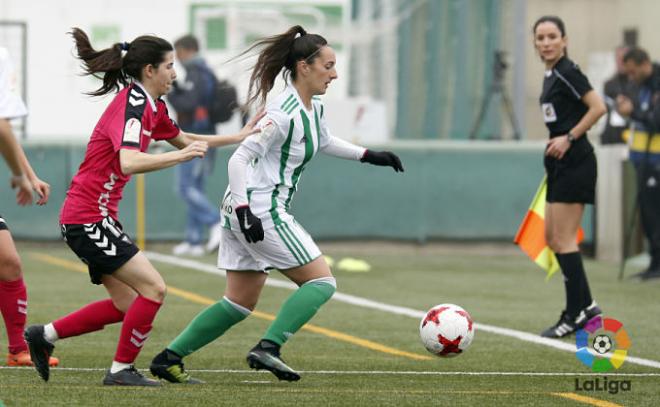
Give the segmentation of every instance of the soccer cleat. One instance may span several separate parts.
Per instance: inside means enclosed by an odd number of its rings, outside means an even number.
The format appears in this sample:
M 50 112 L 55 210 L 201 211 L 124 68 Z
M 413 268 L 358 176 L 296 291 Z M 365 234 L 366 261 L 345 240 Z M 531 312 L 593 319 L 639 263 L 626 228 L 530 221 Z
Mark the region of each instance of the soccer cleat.
M 133 365 L 127 368 L 114 373 L 108 370 L 104 379 L 103 380 L 103 385 L 112 386 L 136 386 L 155 387 L 162 386 L 161 382 L 144 377 Z
M 29 351 L 25 350 L 17 353 L 11 353 L 7 354 L 7 366 L 33 366 L 32 360 Z M 54 357 L 50 357 L 48 363 L 50 367 L 55 367 L 59 365 L 59 360 Z
M 32 325 L 25 329 L 24 333 L 24 337 L 28 345 L 32 362 L 34 363 L 34 366 L 40 376 L 44 381 L 48 381 L 49 377 L 49 368 L 50 358 L 54 349 L 54 345 L 45 339 L 44 334 L 44 325 Z
M 150 371 L 154 376 L 168 381 L 172 383 L 195 384 L 204 384 L 205 382 L 201 380 L 193 378 L 185 370 L 181 358 L 166 350 L 156 356 L 153 360 L 150 367 Z
M 266 341 L 262 341 L 251 350 L 246 357 L 249 367 L 258 370 L 265 369 L 273 373 L 279 380 L 292 381 L 297 381 L 300 379 L 300 375 L 289 367 L 286 364 L 280 357 L 280 353 L 278 347 L 263 347 L 262 344 Z
M 580 311 L 579 315 L 575 319 L 575 323 L 576 327 L 580 329 L 584 327 L 591 319 L 603 313 L 595 301 L 591 301 L 593 302 L 587 307 Z
M 570 317 L 566 311 L 562 311 L 559 321 L 554 325 L 548 328 L 541 333 L 541 337 L 552 338 L 561 338 L 571 334 L 575 332 L 578 328 L 575 323 L 573 318 Z

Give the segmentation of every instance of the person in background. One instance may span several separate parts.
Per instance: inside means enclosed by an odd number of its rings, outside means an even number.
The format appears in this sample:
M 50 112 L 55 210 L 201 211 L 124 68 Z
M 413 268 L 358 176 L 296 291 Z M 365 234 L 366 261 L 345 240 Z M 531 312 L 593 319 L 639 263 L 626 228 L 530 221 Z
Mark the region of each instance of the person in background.
M 566 295 L 566 305 L 557 322 L 541 333 L 542 337 L 557 338 L 569 335 L 581 328 L 592 318 L 601 313 L 601 309 L 592 298 L 577 240 L 577 235 L 586 204 L 594 204 L 597 175 L 597 164 L 593 148 L 587 137 L 587 132 L 606 111 L 605 104 L 576 64 L 568 58 L 565 23 L 557 16 L 543 16 L 536 21 L 533 27 L 534 46 L 546 68 L 540 102 L 544 121 L 549 131 L 549 140 L 545 151 L 544 164 L 547 176 L 547 187 L 545 217 L 545 236 L 547 244 L 555 253 L 563 275 Z
M 173 248 L 173 254 L 180 255 L 201 256 L 207 251 L 217 250 L 220 240 L 220 216 L 216 205 L 211 204 L 205 193 L 206 180 L 212 171 L 215 157 L 215 150 L 211 148 L 203 159 L 196 159 L 183 163 L 176 168 L 177 192 L 186 204 L 186 221 L 184 241 Z M 200 54 L 198 41 L 193 35 L 186 35 L 175 41 L 174 45 L 176 58 L 185 68 L 185 81 L 178 80 L 173 83 L 173 89 L 167 96 L 169 102 L 177 113 L 177 121 L 182 130 L 204 135 L 216 133 L 215 126 L 209 114 L 209 109 L 215 96 L 215 77 Z M 201 243 L 205 227 L 209 227 L 209 238 L 205 248 Z
M 624 69 L 623 58 L 629 47 L 625 46 L 618 46 L 615 50 L 616 73 L 604 83 L 603 91 L 608 112 L 607 112 L 605 128 L 599 137 L 602 145 L 613 144 L 626 144 L 622 136 L 627 126 L 627 122 L 625 118 L 620 115 L 616 109 L 616 101 L 619 95 L 622 95 L 630 97 L 636 93 L 635 89 L 636 85 L 628 77 Z
M 660 279 L 660 64 L 652 62 L 647 52 L 640 48 L 631 48 L 623 57 L 624 69 L 630 80 L 638 86 L 635 96 L 631 97 L 620 94 L 617 98 L 617 110 L 621 115 L 630 119 L 633 130 L 630 142 L 630 159 L 636 170 L 637 177 L 638 197 L 642 228 L 647 239 L 650 258 L 650 263 L 647 269 L 633 276 L 642 280 Z
M 27 110 L 20 96 L 14 92 L 14 83 L 13 66 L 8 51 L 0 46 L 0 151 L 12 174 L 10 181 L 11 188 L 16 189 L 16 203 L 22 206 L 33 204 L 33 190 L 39 197 L 36 203 L 43 206 L 47 203 L 50 195 L 50 185 L 37 177 L 20 145 L 14 136 L 10 120 L 26 116 Z M 5 219 L 0 214 L 0 312 L 4 320 L 8 341 L 8 352 L 6 362 L 8 366 L 32 366 L 32 361 L 23 334 L 25 328 L 28 307 L 26 286 L 24 282 L 21 261 Z M 57 366 L 59 362 L 57 358 L 50 357 L 48 361 L 50 366 Z

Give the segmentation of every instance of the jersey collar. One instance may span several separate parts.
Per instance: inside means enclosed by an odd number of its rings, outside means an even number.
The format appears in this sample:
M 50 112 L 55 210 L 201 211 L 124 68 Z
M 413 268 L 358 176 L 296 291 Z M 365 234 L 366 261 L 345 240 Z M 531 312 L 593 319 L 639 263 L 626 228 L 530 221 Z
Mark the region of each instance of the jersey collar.
M 149 102 L 153 112 L 156 113 L 157 111 L 157 107 L 154 100 L 153 99 L 147 91 L 143 84 L 142 84 L 138 81 L 134 81 L 135 84 L 140 87 L 145 94 Z
M 300 104 L 300 105 L 302 109 L 308 113 L 312 112 L 306 108 L 297 90 L 293 85 L 294 84 L 290 83 L 286 85 Z M 313 103 L 312 105 L 312 111 L 313 109 Z

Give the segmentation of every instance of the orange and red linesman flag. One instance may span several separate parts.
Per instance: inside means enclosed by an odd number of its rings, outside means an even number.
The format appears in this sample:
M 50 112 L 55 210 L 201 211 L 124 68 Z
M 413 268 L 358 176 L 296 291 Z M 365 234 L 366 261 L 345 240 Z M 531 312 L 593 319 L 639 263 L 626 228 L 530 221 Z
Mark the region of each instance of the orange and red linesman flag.
M 524 218 L 514 239 L 514 243 L 518 245 L 533 261 L 546 271 L 548 279 L 560 268 L 554 253 L 548 246 L 545 240 L 545 226 L 544 222 L 546 201 L 547 181 L 546 177 L 544 177 Z M 577 238 L 578 243 L 582 241 L 584 237 L 584 231 L 580 226 Z

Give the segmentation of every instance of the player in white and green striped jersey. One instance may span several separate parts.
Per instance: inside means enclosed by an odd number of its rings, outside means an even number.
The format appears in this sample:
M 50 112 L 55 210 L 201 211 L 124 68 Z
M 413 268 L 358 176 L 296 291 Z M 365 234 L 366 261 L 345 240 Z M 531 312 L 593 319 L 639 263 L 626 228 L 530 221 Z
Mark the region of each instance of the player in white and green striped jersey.
M 318 152 L 337 157 L 391 167 L 398 172 L 404 170 L 399 159 L 394 153 L 368 150 L 332 136 L 326 123 L 324 108 L 318 96 L 325 93 L 329 84 L 337 78 L 335 53 L 322 36 L 306 33 L 302 27 L 296 25 L 283 34 L 261 40 L 254 47 L 262 47 L 250 81 L 250 103 L 259 98 L 263 101 L 282 68 L 291 80 L 285 90 L 268 104 L 265 116 L 260 123 L 261 132 L 246 139 L 238 148 L 229 161 L 229 186 L 222 202 L 223 232 L 218 258 L 218 267 L 227 270 L 227 285 L 224 298 L 200 313 L 176 339 L 154 359 L 151 370 L 157 376 L 173 382 L 190 382 L 190 377 L 183 369 L 182 358 L 217 338 L 233 325 L 246 318 L 255 307 L 269 270 L 275 268 L 298 285 L 299 289 L 288 298 L 260 342 L 248 353 L 247 360 L 251 368 L 270 370 L 281 380 L 295 381 L 301 377 L 280 359 L 280 347 L 311 318 L 335 292 L 336 282 L 317 245 L 288 211 L 304 169 Z

